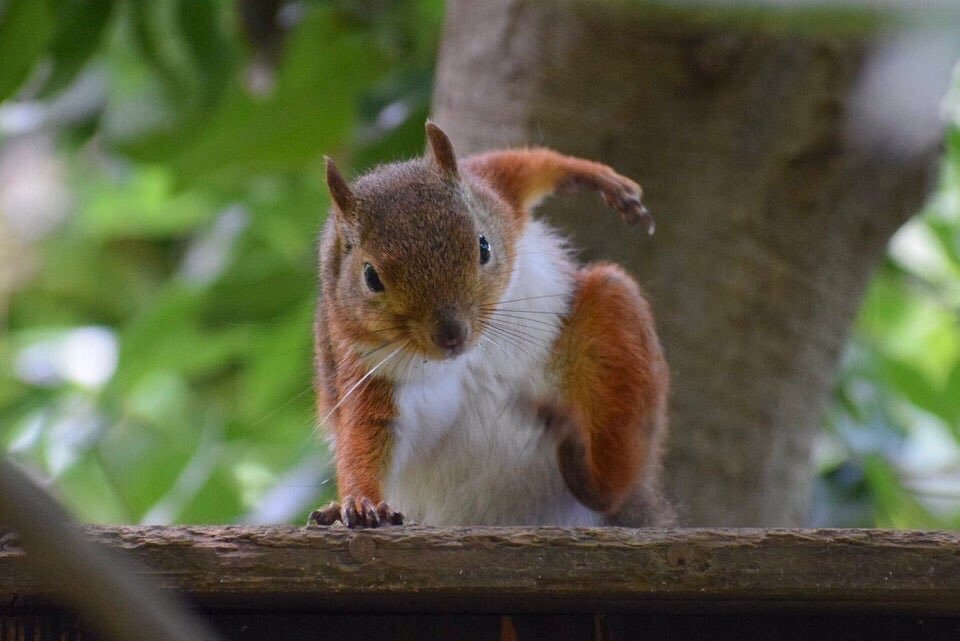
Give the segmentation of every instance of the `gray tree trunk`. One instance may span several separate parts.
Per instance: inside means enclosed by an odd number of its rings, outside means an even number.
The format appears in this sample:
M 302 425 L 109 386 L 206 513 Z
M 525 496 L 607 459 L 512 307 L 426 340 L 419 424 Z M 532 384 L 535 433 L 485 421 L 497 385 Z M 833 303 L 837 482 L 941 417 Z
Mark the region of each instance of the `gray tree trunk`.
M 942 62 L 889 80 L 901 51 L 870 31 L 816 33 L 712 22 L 693 12 L 595 0 L 450 0 L 434 98 L 434 118 L 450 134 L 460 154 L 511 145 L 542 145 L 607 163 L 641 183 L 659 227 L 652 239 L 624 226 L 593 199 L 554 200 L 546 205 L 546 216 L 570 233 L 586 259 L 611 258 L 633 271 L 650 294 L 674 378 L 665 484 L 686 524 L 721 526 L 796 526 L 805 522 L 812 481 L 811 446 L 832 388 L 834 372 L 870 276 L 891 234 L 921 205 L 939 142 L 936 99 L 945 84 Z M 896 115 L 900 105 L 883 101 L 906 94 L 915 113 Z M 905 84 L 901 91 L 885 94 L 890 82 Z

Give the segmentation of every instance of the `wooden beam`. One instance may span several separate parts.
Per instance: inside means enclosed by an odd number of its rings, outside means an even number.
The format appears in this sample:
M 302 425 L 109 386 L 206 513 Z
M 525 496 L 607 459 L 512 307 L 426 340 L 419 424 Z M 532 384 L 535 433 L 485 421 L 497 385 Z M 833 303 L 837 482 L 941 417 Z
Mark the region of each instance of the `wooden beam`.
M 349 611 L 380 610 L 432 612 L 552 612 L 637 611 L 730 612 L 732 608 L 773 611 L 794 610 L 827 612 L 872 611 L 960 615 L 960 533 L 871 530 L 729 530 L 693 529 L 659 530 L 530 528 L 429 528 L 414 526 L 356 532 L 342 528 L 251 527 L 86 527 L 90 539 L 102 543 L 147 569 L 140 572 L 164 588 L 182 592 L 203 607 L 283 608 Z M 0 548 L 0 606 L 35 603 L 54 598 L 58 587 L 31 575 L 18 547 Z

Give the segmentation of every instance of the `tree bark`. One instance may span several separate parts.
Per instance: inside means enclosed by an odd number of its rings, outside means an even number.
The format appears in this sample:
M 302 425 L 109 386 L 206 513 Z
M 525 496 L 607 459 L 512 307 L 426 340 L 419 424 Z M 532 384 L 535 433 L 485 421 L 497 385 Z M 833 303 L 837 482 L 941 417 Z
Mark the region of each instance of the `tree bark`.
M 547 217 L 573 236 L 585 259 L 612 259 L 630 268 L 650 295 L 673 375 L 671 428 L 664 481 L 686 524 L 721 526 L 795 526 L 805 523 L 813 474 L 809 453 L 832 387 L 835 369 L 871 274 L 890 236 L 922 202 L 939 143 L 936 104 L 924 103 L 933 122 L 905 137 L 876 125 L 875 70 L 887 39 L 868 30 L 823 33 L 712 22 L 697 12 L 594 0 L 451 0 L 435 84 L 434 116 L 462 154 L 511 145 L 542 145 L 607 163 L 641 183 L 659 227 L 653 239 L 628 229 L 591 199 L 556 200 L 546 204 Z

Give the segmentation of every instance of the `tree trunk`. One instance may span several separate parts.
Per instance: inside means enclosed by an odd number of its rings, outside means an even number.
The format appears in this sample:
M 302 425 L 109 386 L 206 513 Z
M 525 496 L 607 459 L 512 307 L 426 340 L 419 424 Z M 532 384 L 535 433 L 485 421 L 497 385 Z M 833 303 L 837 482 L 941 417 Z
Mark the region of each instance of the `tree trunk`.
M 546 216 L 571 234 L 586 259 L 609 258 L 629 267 L 650 295 L 673 375 L 671 425 L 665 483 L 686 524 L 721 526 L 796 526 L 805 522 L 813 474 L 809 453 L 833 384 L 833 375 L 866 286 L 890 236 L 922 202 L 939 139 L 936 98 L 920 96 L 908 131 L 891 129 L 882 99 L 891 48 L 870 31 L 820 33 L 711 21 L 694 12 L 596 0 L 450 0 L 434 99 L 434 118 L 450 134 L 460 154 L 511 145 L 541 145 L 604 162 L 641 183 L 659 226 L 652 240 L 623 224 L 591 199 L 554 200 L 545 206 Z M 920 68 L 908 82 L 932 78 Z

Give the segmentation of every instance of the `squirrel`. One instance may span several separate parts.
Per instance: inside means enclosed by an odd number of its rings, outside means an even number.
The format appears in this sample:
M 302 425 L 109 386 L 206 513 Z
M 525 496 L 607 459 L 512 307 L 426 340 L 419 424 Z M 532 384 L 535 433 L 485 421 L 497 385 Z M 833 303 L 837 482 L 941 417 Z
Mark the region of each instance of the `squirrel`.
M 424 525 L 666 525 L 674 516 L 659 490 L 661 445 L 665 435 L 669 373 L 649 305 L 635 279 L 612 263 L 577 264 L 565 239 L 530 212 L 546 195 L 575 188 L 595 189 L 626 223 L 643 223 L 652 234 L 653 218 L 641 203 L 642 188 L 606 165 L 539 148 L 490 151 L 458 160 L 448 136 L 427 120 L 428 151 L 424 157 L 378 166 L 349 185 L 331 159 L 326 157 L 326 177 L 333 208 L 322 232 L 319 253 L 321 289 L 314 330 L 317 406 L 334 448 L 340 500 L 311 513 L 310 524 L 362 527 L 402 524 L 405 517 Z

